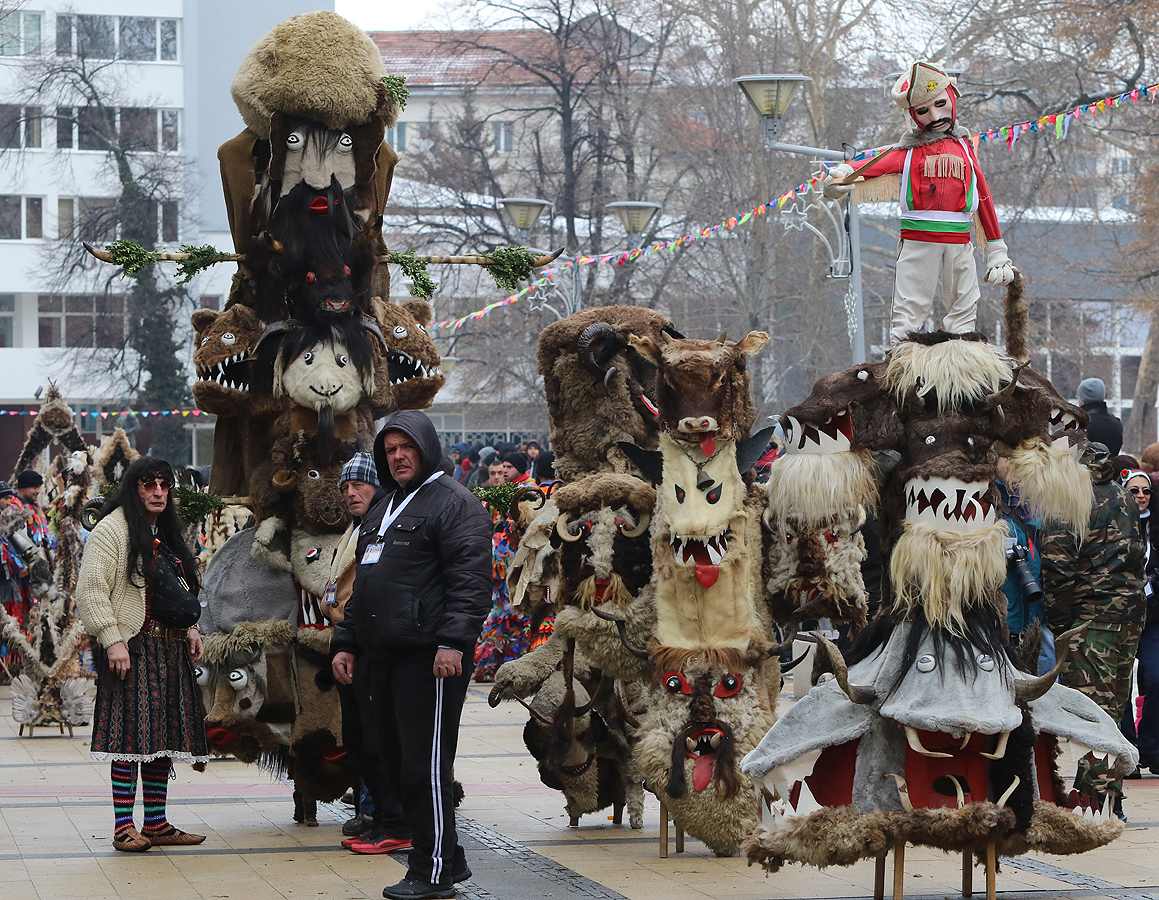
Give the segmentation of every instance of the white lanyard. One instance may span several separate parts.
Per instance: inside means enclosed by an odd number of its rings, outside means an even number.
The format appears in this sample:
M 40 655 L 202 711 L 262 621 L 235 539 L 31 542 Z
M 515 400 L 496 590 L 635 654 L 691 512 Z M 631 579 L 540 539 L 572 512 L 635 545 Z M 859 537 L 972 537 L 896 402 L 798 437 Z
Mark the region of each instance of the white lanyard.
M 424 481 L 422 485 L 410 494 L 406 496 L 395 511 L 388 511 L 384 516 L 378 530 L 378 538 L 381 539 L 390 526 L 393 524 L 409 503 L 425 485 L 434 481 L 443 475 L 443 471 L 439 470 L 434 473 Z

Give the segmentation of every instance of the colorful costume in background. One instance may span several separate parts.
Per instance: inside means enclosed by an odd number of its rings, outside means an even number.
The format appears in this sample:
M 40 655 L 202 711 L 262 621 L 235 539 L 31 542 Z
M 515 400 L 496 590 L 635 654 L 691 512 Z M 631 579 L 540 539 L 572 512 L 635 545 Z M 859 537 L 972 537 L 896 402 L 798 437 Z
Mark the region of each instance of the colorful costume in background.
M 526 634 L 527 618 L 519 613 L 512 610 L 507 579 L 508 564 L 514 552 L 511 519 L 506 519 L 493 536 L 493 589 L 491 610 L 483 625 L 483 630 L 475 649 L 475 681 L 491 682 L 499 666 L 509 660 L 517 658 L 528 650 L 528 639 Z

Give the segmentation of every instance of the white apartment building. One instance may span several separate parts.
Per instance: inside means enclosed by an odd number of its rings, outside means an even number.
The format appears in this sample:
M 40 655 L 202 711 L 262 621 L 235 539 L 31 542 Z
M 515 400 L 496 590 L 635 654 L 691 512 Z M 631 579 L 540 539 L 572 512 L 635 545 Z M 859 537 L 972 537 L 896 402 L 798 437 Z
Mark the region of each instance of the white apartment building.
M 52 105 L 23 103 L 29 68 L 82 55 L 115 86 L 113 114 L 120 138 L 157 162 L 186 162 L 181 195 L 157 205 L 158 238 L 173 245 L 209 243 L 232 250 L 215 150 L 244 127 L 227 89 L 248 48 L 275 24 L 293 14 L 333 6 L 333 0 L 318 2 L 254 0 L 239 4 L 220 0 L 30 0 L 0 22 L 0 281 L 0 410 L 34 410 L 49 377 L 58 381 L 65 396 L 78 411 L 114 411 L 121 405 L 116 384 L 101 384 L 69 364 L 77 349 L 114 346 L 124 338 L 123 305 L 115 293 L 98 298 L 84 280 L 63 289 L 50 286 L 52 242 L 73 232 L 73 223 L 119 193 L 109 174 L 106 153 L 96 148 L 83 125 L 86 103 L 82 97 L 56 99 L 57 104 L 74 103 L 75 114 L 58 116 Z M 193 281 L 191 294 L 201 305 L 218 305 L 227 291 L 233 266 L 224 264 Z M 18 453 L 32 416 L 0 415 L 0 469 Z M 95 437 L 115 420 L 85 417 L 84 426 Z M 108 239 L 114 234 L 86 236 Z

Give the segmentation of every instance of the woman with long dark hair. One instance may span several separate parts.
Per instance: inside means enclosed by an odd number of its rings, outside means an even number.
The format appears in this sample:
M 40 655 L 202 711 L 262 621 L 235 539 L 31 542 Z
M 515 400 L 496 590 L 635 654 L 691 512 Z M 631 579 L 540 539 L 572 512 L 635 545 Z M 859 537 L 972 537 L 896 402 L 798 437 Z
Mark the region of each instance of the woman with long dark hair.
M 195 625 L 200 609 L 196 596 L 199 586 L 194 558 L 184 542 L 171 493 L 174 478 L 170 465 L 160 458 L 140 457 L 127 468 L 119 492 L 104 505 L 101 518 L 86 543 L 75 594 L 79 614 L 93 642 L 97 689 L 91 750 L 95 759 L 110 759 L 115 822 L 113 847 L 123 851 L 144 851 L 155 845 L 199 845 L 205 837 L 182 832 L 167 822 L 165 810 L 168 778 L 173 761 L 194 762 L 208 760 L 204 708 L 192 665 L 201 657 L 201 639 Z M 143 829 L 139 833 L 133 819 L 138 766 L 141 774 L 144 814 Z

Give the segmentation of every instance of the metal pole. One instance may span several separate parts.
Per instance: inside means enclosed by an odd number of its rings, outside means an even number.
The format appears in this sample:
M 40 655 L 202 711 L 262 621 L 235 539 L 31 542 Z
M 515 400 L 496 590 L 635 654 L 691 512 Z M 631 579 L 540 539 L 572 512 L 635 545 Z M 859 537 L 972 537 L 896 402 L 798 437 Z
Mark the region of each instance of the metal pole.
M 852 364 L 857 365 L 866 361 L 865 327 L 861 271 L 861 252 L 858 203 L 851 194 L 849 198 L 848 225 L 850 244 L 851 274 L 850 288 L 854 295 L 854 320 L 856 331 L 851 341 Z

